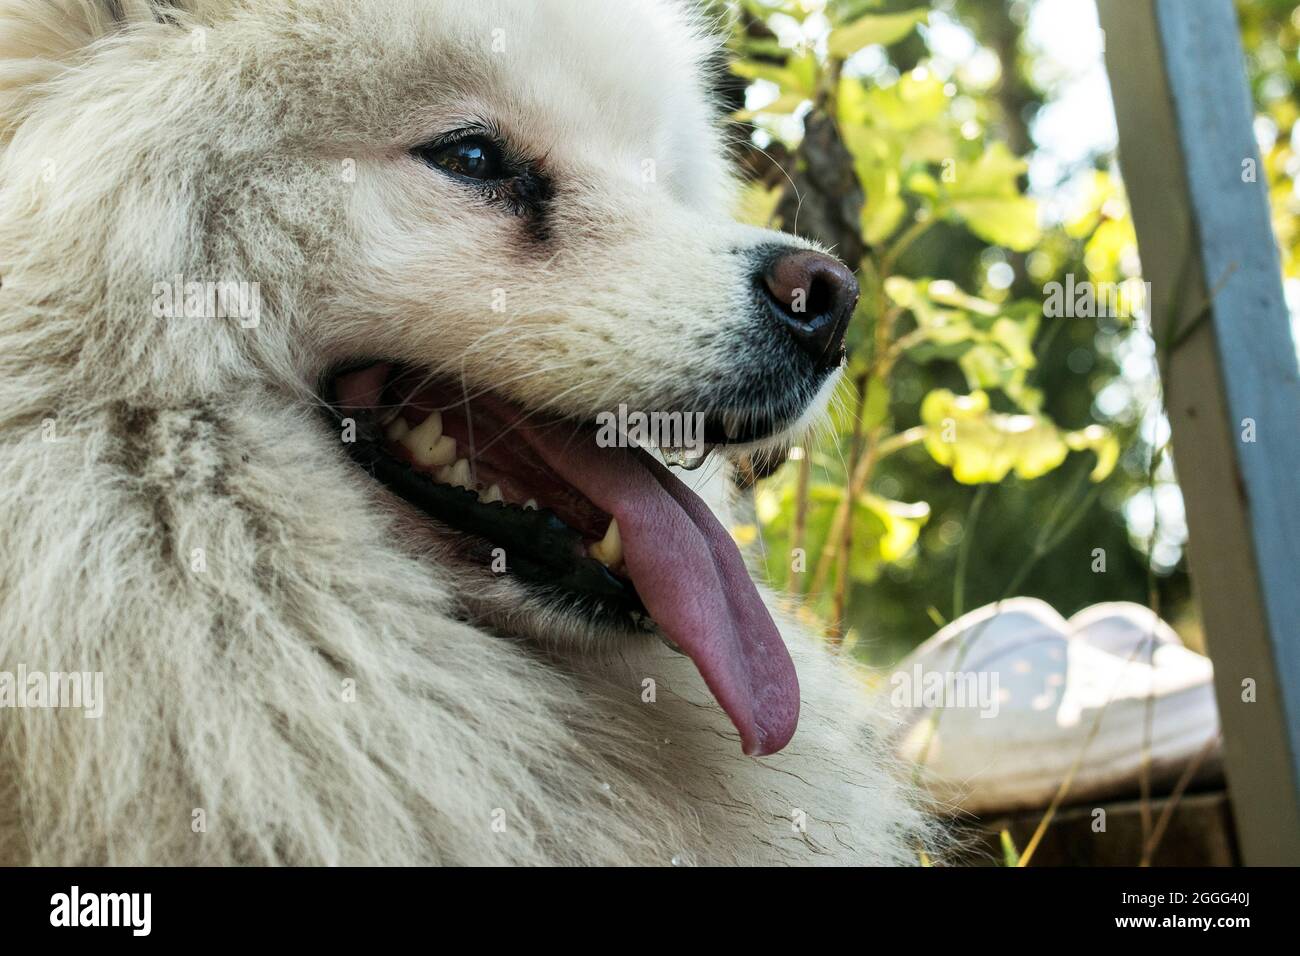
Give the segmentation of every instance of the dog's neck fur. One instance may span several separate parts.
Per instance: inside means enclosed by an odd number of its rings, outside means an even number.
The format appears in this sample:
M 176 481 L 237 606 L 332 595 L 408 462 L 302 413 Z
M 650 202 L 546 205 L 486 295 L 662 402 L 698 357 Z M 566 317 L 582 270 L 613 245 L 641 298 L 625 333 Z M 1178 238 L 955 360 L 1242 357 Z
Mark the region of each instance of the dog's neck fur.
M 412 557 L 393 541 L 392 520 L 377 508 L 370 485 L 342 461 L 312 414 L 263 391 L 201 405 L 108 407 L 44 443 L 31 429 L 7 430 L 0 479 L 10 491 L 3 514 L 0 662 L 32 669 L 103 672 L 107 710 L 100 721 L 76 712 L 5 714 L 4 778 L 16 788 L 17 819 L 0 839 L 35 863 L 452 861 L 457 863 L 582 862 L 898 861 L 914 858 L 917 816 L 886 775 L 862 707 L 862 691 L 788 629 L 806 695 L 802 726 L 790 750 L 762 762 L 747 758 L 688 663 L 665 650 L 585 665 L 545 659 L 531 645 L 494 636 L 456 620 L 434 556 Z M 206 832 L 191 832 L 196 810 L 206 816 Z M 807 813 L 807 833 L 793 827 L 798 810 Z M 643 700 L 647 679 L 654 681 L 654 702 Z

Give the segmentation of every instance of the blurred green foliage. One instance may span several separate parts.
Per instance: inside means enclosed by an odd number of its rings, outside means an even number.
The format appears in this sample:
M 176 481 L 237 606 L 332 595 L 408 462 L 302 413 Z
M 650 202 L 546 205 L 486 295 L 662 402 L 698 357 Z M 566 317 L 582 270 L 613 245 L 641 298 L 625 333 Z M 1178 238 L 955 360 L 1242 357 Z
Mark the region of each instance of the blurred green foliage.
M 1289 279 L 1300 279 L 1300 196 L 1295 188 L 1300 173 L 1300 130 L 1296 127 L 1300 116 L 1300 101 L 1297 97 L 1297 86 L 1300 82 L 1300 6 L 1293 0 L 1241 0 L 1238 6 L 1252 87 L 1258 111 L 1256 126 L 1274 214 L 1274 227 L 1282 253 L 1284 274 Z
M 754 222 L 798 232 L 829 246 L 857 269 L 864 293 L 849 332 L 850 360 L 829 425 L 757 487 L 755 508 L 768 574 L 806 613 L 869 662 L 890 663 L 957 614 L 1005 595 L 1008 588 L 1045 599 L 1065 615 L 1102 600 L 1153 602 L 1196 646 L 1200 629 L 1182 561 L 1179 530 L 1160 529 L 1158 516 L 1178 493 L 1165 443 L 1150 339 L 1138 318 L 1049 317 L 1043 308 L 1053 282 L 1119 283 L 1138 274 L 1135 236 L 1112 151 L 1100 149 L 1031 194 L 1025 173 L 1036 148 L 1034 117 L 1056 94 L 1047 69 L 1025 35 L 1038 0 L 717 0 L 731 28 L 733 70 L 745 100 L 735 114 L 744 167 L 751 177 L 743 213 Z M 1240 4 L 1256 95 L 1274 137 L 1264 154 L 1289 276 L 1300 267 L 1295 145 L 1298 18 L 1289 1 L 1245 0 Z M 956 68 L 935 51 L 936 23 L 969 36 L 975 69 Z M 1050 556 L 1035 549 L 1045 538 L 1054 541 Z

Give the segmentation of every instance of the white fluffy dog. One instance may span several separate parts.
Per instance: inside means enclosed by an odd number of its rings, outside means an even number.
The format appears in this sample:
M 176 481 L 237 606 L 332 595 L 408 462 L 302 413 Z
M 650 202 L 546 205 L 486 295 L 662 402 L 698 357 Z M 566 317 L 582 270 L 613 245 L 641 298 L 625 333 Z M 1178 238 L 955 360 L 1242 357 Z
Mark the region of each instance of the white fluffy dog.
M 844 267 L 790 237 L 729 222 L 730 183 L 706 72 L 718 52 L 696 15 L 672 0 L 0 0 L 0 672 L 0 861 L 44 864 L 243 863 L 670 864 L 915 862 L 928 830 L 907 789 L 895 782 L 860 681 L 787 624 L 780 635 L 719 521 L 656 456 L 594 440 L 594 421 L 620 406 L 696 415 L 704 434 L 665 460 L 713 451 L 705 469 L 807 424 L 831 388 L 856 287 Z M 103 675 L 103 717 L 51 706 L 17 670 Z

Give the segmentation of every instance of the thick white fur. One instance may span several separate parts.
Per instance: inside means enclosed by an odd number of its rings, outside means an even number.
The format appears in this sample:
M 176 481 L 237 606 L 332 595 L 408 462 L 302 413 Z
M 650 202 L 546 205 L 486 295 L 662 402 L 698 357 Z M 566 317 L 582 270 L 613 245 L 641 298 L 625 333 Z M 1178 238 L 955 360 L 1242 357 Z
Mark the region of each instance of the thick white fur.
M 510 584 L 487 584 L 349 463 L 313 397 L 321 372 L 341 358 L 380 354 L 456 373 L 530 404 L 586 415 L 621 401 L 647 406 L 708 373 L 724 379 L 745 330 L 743 249 L 776 237 L 726 222 L 729 185 L 699 73 L 705 35 L 670 1 L 185 0 L 158 12 L 143 1 L 69 0 L 0 0 L 0 668 L 103 671 L 107 701 L 101 721 L 70 711 L 0 710 L 0 861 L 41 863 L 914 863 L 927 830 L 908 793 L 893 780 L 860 682 L 793 627 L 785 628 L 803 687 L 803 718 L 792 745 L 771 759 L 748 759 L 691 665 L 658 644 L 592 643 L 524 605 Z M 551 238 L 542 245 L 405 152 L 431 134 L 485 117 L 546 162 L 558 181 Z M 261 323 L 153 318 L 152 287 L 174 275 L 260 282 Z M 643 702 L 644 679 L 656 681 L 656 702 Z M 495 289 L 505 290 L 506 312 L 492 311 Z

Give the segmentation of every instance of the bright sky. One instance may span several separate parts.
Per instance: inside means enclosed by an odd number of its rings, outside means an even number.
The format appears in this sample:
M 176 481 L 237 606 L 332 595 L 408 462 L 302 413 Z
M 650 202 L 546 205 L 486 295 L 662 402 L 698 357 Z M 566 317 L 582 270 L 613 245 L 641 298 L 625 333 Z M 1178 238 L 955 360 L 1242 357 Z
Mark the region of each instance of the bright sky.
M 1117 141 L 1116 124 L 1104 63 L 1104 36 L 1099 25 L 1094 4 L 1085 0 L 1036 0 L 1029 15 L 1026 42 L 1039 54 L 1034 78 L 1038 85 L 1053 92 L 1052 100 L 1039 112 L 1031 131 L 1040 149 L 1031 166 L 1031 187 L 1046 194 L 1060 181 L 1062 174 L 1086 162 L 1093 156 L 1114 151 Z

